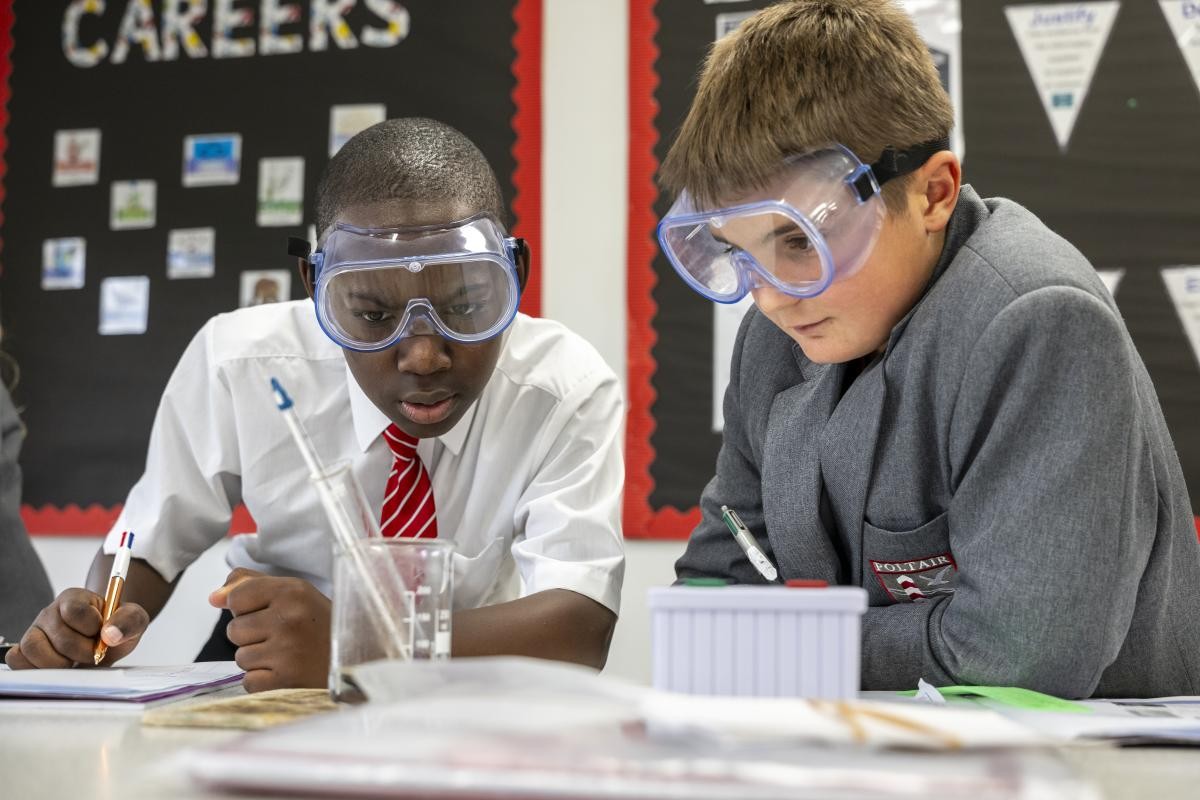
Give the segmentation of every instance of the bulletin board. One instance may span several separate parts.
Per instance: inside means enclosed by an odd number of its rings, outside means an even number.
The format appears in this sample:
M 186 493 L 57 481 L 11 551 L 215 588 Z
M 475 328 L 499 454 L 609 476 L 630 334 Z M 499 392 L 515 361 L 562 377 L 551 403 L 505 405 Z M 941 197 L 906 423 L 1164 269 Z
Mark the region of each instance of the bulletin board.
M 982 195 L 1015 198 L 1079 248 L 1107 281 L 1157 388 L 1193 498 L 1200 496 L 1200 199 L 1200 21 L 1194 37 L 1185 30 L 1190 3 L 1170 2 L 1071 3 L 1037 10 L 1048 25 L 1064 13 L 1107 13 L 1110 24 L 1084 93 L 1048 90 L 1036 78 L 1017 36 L 1036 11 L 1029 3 L 972 0 L 961 3 L 961 132 L 955 149 L 965 146 L 964 179 Z M 732 16 L 764 7 L 768 2 L 701 2 L 697 0 L 630 0 L 628 299 L 629 420 L 627 425 L 626 536 L 637 538 L 686 538 L 699 520 L 698 497 L 714 472 L 721 436 L 714 428 L 714 305 L 687 289 L 658 250 L 654 227 L 671 203 L 655 184 L 655 173 L 690 105 L 701 63 L 719 28 L 738 23 Z
M 21 376 L 14 395 L 28 430 L 23 452 L 25 521 L 32 533 L 98 533 L 106 531 L 143 468 L 149 431 L 161 391 L 188 341 L 210 316 L 251 302 L 304 297 L 293 259 L 286 255 L 287 236 L 309 236 L 316 183 L 335 146 L 380 117 L 426 116 L 454 125 L 477 144 L 494 167 L 510 210 L 511 229 L 540 253 L 542 0 L 337 0 L 285 0 L 194 3 L 157 0 L 4 1 L 0 3 L 0 90 L 3 205 L 0 304 L 4 348 L 19 363 Z M 522 301 L 524 312 L 539 312 L 541 283 L 535 275 Z M 235 518 L 234 532 L 253 526 L 242 510 Z M 261 271 L 285 270 L 287 281 Z

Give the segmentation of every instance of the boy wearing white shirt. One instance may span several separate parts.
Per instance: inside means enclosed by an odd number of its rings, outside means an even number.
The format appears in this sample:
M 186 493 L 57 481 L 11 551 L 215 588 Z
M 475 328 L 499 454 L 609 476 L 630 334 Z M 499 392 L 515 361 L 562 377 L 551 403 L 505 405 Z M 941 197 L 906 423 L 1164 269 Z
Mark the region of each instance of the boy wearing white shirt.
M 277 377 L 296 401 L 296 410 L 326 462 L 348 461 L 379 516 L 384 535 L 440 536 L 456 543 L 453 655 L 521 654 L 603 666 L 618 608 L 623 562 L 619 517 L 623 471 L 620 438 L 623 409 L 617 378 L 590 346 L 557 323 L 516 314 L 516 304 L 528 278 L 529 250 L 500 227 L 503 205 L 493 172 L 475 146 L 454 129 L 428 119 L 382 122 L 355 137 L 330 161 L 318 190 L 317 212 L 322 248 L 312 255 L 300 249 L 302 279 L 313 300 L 269 305 L 216 316 L 193 339 L 166 388 L 153 428 L 146 469 L 92 567 L 87 589 L 70 589 L 45 609 L 7 659 L 13 668 L 90 664 L 114 534 L 136 529 L 138 547 L 121 609 L 103 632 L 112 664 L 129 653 L 185 567 L 226 533 L 232 508 L 242 501 L 258 523 L 258 534 L 234 539 L 228 557 L 231 577 L 209 598 L 224 614 L 201 658 L 233 658 L 247 670 L 247 690 L 324 684 L 328 664 L 331 555 L 325 517 L 269 392 L 267 377 Z

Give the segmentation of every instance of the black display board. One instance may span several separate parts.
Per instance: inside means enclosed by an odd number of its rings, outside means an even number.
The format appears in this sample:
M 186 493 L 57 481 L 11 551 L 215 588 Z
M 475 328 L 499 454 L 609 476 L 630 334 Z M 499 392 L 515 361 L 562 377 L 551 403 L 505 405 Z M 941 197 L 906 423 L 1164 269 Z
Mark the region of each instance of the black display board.
M 995 0 L 965 0 L 961 3 L 963 106 L 965 145 L 964 179 L 982 195 L 1015 198 L 1078 247 L 1098 269 L 1125 270 L 1115 298 L 1156 386 L 1194 497 L 1200 493 L 1200 368 L 1163 282 L 1161 267 L 1200 264 L 1200 95 L 1158 3 L 1123 1 L 1065 152 L 1060 149 L 1005 14 L 1006 3 Z M 721 435 L 712 432 L 713 308 L 680 281 L 652 241 L 654 223 L 670 206 L 651 181 L 690 105 L 699 68 L 715 34 L 717 14 L 761 8 L 767 2 L 742 2 L 711 5 L 693 0 L 660 0 L 631 4 L 630 387 L 626 536 L 685 538 L 698 519 L 697 499 L 713 472 Z
M 210 315 L 237 307 L 242 270 L 295 269 L 284 250 L 287 235 L 306 235 L 307 226 L 257 227 L 258 160 L 263 157 L 302 156 L 305 160 L 304 223 L 311 222 L 314 187 L 329 156 L 330 106 L 361 103 L 385 104 L 388 116 L 427 116 L 452 124 L 478 144 L 496 170 L 508 201 L 513 201 L 518 103 L 513 67 L 522 46 L 534 49 L 523 57 L 540 63 L 540 2 L 533 16 L 537 29 L 515 38 L 520 9 L 529 2 L 477 0 L 346 3 L 345 25 L 361 41 L 364 29 L 386 27 L 380 9 L 407 11 L 408 35 L 392 46 L 342 49 L 332 37 L 322 51 L 311 48 L 308 0 L 232 3 L 251 22 L 233 33 L 252 42 L 255 55 L 217 58 L 213 46 L 213 2 L 194 27 L 209 55 L 152 61 L 136 43 L 122 64 L 110 60 L 124 13 L 139 0 L 109 0 L 103 13 L 80 16 L 79 42 L 108 44 L 108 57 L 90 68 L 72 65 L 64 51 L 64 13 L 77 3 L 18 0 L 11 32 L 11 95 L 8 111 L 0 307 L 6 348 L 19 361 L 22 377 L 15 394 L 29 432 L 22 455 L 25 502 L 33 507 L 99 504 L 109 518 L 141 471 L 151 422 L 163 386 L 187 342 Z M 185 136 L 233 132 L 241 134 L 240 182 L 230 186 L 184 187 L 181 177 Z M 145 335 L 99 336 L 99 285 L 103 277 L 144 274 L 151 280 L 148 323 Z M 98 127 L 103 132 L 97 184 L 55 188 L 51 183 L 55 131 Z M 168 280 L 166 266 L 169 228 L 215 227 L 215 276 L 203 279 Z M 157 180 L 157 224 L 147 230 L 110 230 L 110 183 L 127 179 Z M 46 291 L 41 286 L 43 240 L 76 236 L 86 238 L 86 281 L 82 289 Z M 291 8 L 290 20 L 273 32 L 300 35 L 302 53 L 262 54 L 258 14 L 270 5 Z M 161 24 L 163 6 L 180 3 L 152 2 L 155 24 Z M 291 297 L 302 297 L 303 287 L 293 278 Z M 540 87 L 523 87 L 535 99 Z M 524 109 L 535 121 L 541 111 Z M 541 201 L 532 191 L 522 199 Z

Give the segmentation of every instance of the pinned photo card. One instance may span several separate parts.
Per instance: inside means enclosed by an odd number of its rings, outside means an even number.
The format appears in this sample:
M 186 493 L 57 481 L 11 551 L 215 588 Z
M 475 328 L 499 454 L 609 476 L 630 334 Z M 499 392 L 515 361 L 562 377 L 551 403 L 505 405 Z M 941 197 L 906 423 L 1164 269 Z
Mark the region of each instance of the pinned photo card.
M 101 281 L 99 331 L 100 335 L 124 335 L 145 333 L 147 326 L 150 280 L 147 276 L 108 277 Z
M 361 131 L 386 119 L 386 107 L 382 104 L 354 104 L 352 105 L 336 105 L 331 107 L 330 125 L 329 156 L 335 155 L 348 140 Z
M 223 134 L 191 135 L 184 138 L 183 169 L 182 180 L 184 187 L 191 187 L 221 185 L 234 185 L 239 182 L 241 153 L 241 135 L 234 133 Z
M 245 307 L 287 301 L 291 299 L 291 270 L 259 270 L 257 271 L 242 271 L 240 279 L 239 307 Z
M 110 227 L 115 230 L 154 228 L 156 221 L 156 180 L 131 180 L 129 181 L 117 181 L 112 184 L 111 193 Z
M 209 278 L 215 274 L 215 228 L 172 229 L 168 234 L 167 276 L 170 279 Z
M 45 290 L 78 289 L 83 288 L 85 281 L 86 255 L 86 240 L 81 237 L 69 237 L 44 240 L 41 287 Z
M 1104 0 L 1100 2 L 1062 3 L 1006 6 L 1005 13 L 1042 102 L 1061 150 L 1066 152 L 1080 108 L 1086 97 L 1098 63 L 1108 39 L 1120 5 L 1117 0 Z
M 1200 265 L 1162 268 L 1162 273 L 1164 281 L 1198 363 L 1200 363 Z
M 1200 0 L 1160 0 L 1160 5 L 1191 74 L 1196 87 L 1200 91 Z
M 282 158 L 264 158 L 259 160 L 258 183 L 257 223 L 261 227 L 299 225 L 303 220 L 304 159 L 299 157 Z
M 56 130 L 54 146 L 54 160 L 52 168 L 52 186 L 59 187 L 91 185 L 98 183 L 101 136 L 101 131 L 98 129 Z

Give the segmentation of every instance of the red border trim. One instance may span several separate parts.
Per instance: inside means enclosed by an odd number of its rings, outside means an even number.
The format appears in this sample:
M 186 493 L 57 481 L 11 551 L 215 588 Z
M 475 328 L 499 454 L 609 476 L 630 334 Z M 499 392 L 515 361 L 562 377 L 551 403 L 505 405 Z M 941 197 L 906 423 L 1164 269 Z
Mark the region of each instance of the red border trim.
M 120 504 L 107 508 L 97 504 L 82 508 L 74 503 L 61 508 L 50 505 L 38 507 L 22 504 L 21 517 L 30 535 L 55 536 L 104 536 L 117 521 L 122 508 Z M 256 523 L 244 505 L 238 505 L 233 512 L 228 536 L 257 531 Z
M 512 203 L 515 217 L 513 234 L 525 238 L 533 255 L 534 269 L 522 297 L 520 310 L 535 317 L 541 314 L 542 273 L 538 267 L 541 254 L 542 170 L 542 68 L 543 0 L 517 0 L 513 13 L 516 29 L 512 42 L 515 54 L 512 71 L 516 81 L 512 95 L 515 111 L 512 123 L 515 139 L 512 151 L 515 161 L 512 181 L 515 193 Z
M 623 522 L 626 538 L 686 539 L 700 519 L 699 509 L 653 508 L 649 500 L 655 485 L 650 469 L 656 455 L 650 438 L 655 428 L 653 406 L 656 396 L 651 380 L 656 370 L 652 349 L 657 339 L 653 324 L 657 309 L 652 293 L 657 280 L 652 267 L 657 249 L 654 233 L 657 221 L 653 208 L 658 193 L 654 178 L 658 163 L 653 152 L 657 142 L 656 117 L 659 110 L 654 96 L 659 80 L 654 66 L 659 53 L 654 39 L 658 26 L 653 0 L 629 0 L 629 115 L 627 281 L 627 348 L 629 412 L 626 434 L 626 478 Z

